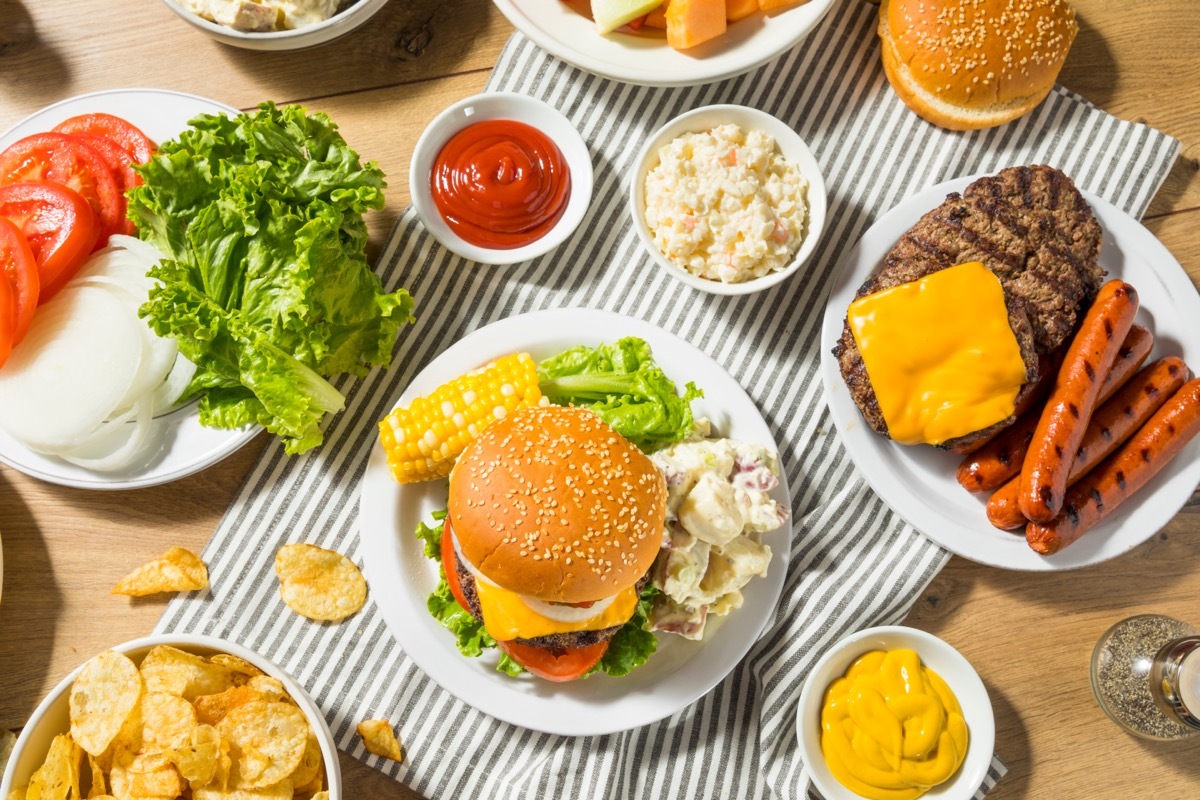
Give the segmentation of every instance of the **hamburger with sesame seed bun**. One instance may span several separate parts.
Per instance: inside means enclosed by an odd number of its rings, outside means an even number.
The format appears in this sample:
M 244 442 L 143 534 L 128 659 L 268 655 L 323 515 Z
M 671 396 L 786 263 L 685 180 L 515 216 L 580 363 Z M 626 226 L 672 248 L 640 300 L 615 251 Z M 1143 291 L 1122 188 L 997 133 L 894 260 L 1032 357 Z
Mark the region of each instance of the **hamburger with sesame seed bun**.
M 901 99 L 921 117 L 946 129 L 963 130 L 993 127 L 1020 117 L 1038 105 L 1051 90 L 1078 30 L 1074 10 L 1063 0 L 883 0 L 880 4 L 878 33 L 882 43 L 882 61 L 887 78 Z
M 458 458 L 449 479 L 449 505 L 443 533 L 442 556 L 448 584 L 457 601 L 477 618 L 506 654 L 534 675 L 552 680 L 570 680 L 585 674 L 603 657 L 610 640 L 635 613 L 643 584 L 663 541 L 668 487 L 660 471 L 646 455 L 588 409 L 550 405 L 522 408 L 486 427 Z

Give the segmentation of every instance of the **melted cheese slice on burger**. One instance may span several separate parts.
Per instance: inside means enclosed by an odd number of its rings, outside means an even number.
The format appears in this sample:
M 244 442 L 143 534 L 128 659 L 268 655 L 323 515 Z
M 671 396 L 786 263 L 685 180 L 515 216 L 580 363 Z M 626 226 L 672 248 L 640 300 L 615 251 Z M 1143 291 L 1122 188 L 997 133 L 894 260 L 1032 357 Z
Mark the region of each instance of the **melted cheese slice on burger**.
M 532 638 L 561 633 L 597 630 L 625 624 L 633 615 L 639 599 L 634 586 L 623 590 L 601 610 L 599 602 L 595 607 L 599 613 L 580 620 L 569 621 L 552 618 L 536 610 L 519 594 L 477 579 L 475 584 L 486 631 L 498 641 L 507 641 L 518 638 Z M 578 609 L 563 605 L 563 611 L 577 611 Z
M 1019 390 L 1026 381 L 1026 368 L 1016 336 L 1011 329 L 1003 289 L 998 278 L 980 262 L 970 262 L 932 273 L 921 279 L 859 298 L 849 306 L 848 320 L 892 440 L 905 444 L 937 444 L 978 431 L 1012 416 Z

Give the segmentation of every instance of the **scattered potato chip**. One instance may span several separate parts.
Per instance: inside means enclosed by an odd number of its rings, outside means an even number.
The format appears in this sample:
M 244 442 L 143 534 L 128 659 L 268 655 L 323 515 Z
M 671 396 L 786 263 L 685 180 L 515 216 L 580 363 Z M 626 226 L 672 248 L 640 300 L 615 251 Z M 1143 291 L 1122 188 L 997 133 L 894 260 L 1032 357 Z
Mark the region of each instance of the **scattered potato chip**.
M 222 789 L 211 787 L 194 788 L 192 795 L 193 800 L 292 800 L 294 793 L 293 786 L 290 780 L 285 779 L 277 784 L 257 789 Z
M 8 730 L 0 730 L 0 777 L 4 774 L 6 766 L 16 742 L 17 738 L 15 734 Z
M 164 645 L 153 648 L 146 656 L 141 665 L 141 671 L 148 692 L 164 692 L 182 697 L 190 702 L 200 695 L 218 694 L 233 684 L 230 670 L 222 665 L 212 663 L 197 655 Z
M 275 569 L 281 583 L 281 598 L 295 612 L 310 619 L 320 621 L 338 621 L 358 612 L 364 605 L 366 597 L 366 583 L 358 567 L 342 554 L 309 544 L 292 544 L 281 547 L 276 556 Z
M 234 767 L 234 786 L 238 788 L 255 789 L 271 786 L 291 775 L 302 761 L 309 731 L 309 724 L 303 713 L 293 705 L 280 702 L 255 701 L 233 708 L 217 727 L 222 736 L 230 741 Z
M 85 664 L 72 686 L 69 696 L 70 733 L 75 742 L 91 755 L 98 756 L 106 750 L 120 731 L 126 720 L 137 706 L 143 692 L 143 680 L 137 668 L 129 658 L 113 651 L 104 651 Z
M 403 751 L 394 733 L 391 723 L 386 720 L 377 719 L 361 721 L 357 726 L 357 732 L 363 740 L 366 748 L 370 753 L 391 759 L 398 762 L 404 761 Z
M 113 594 L 141 597 L 161 593 L 191 591 L 205 588 L 209 585 L 206 566 L 199 557 L 184 548 L 172 547 L 160 558 L 142 565 L 120 580 L 112 590 Z

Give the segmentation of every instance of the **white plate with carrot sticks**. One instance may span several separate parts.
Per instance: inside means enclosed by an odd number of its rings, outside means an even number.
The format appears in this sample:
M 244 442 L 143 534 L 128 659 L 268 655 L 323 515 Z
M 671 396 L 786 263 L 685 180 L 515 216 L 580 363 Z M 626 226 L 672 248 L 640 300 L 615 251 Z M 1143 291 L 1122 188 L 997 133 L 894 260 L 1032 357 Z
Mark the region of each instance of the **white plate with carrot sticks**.
M 376 603 L 390 631 L 407 655 L 432 679 L 467 704 L 498 719 L 535 730 L 569 736 L 606 734 L 642 726 L 673 714 L 708 692 L 738 664 L 771 620 L 780 597 L 790 551 L 791 526 L 788 522 L 761 537 L 772 553 L 766 577 L 754 579 L 743 588 L 743 604 L 715 623 L 710 619 L 702 641 L 692 641 L 670 634 L 657 634 L 658 648 L 645 664 L 618 678 L 600 674 L 566 683 L 553 683 L 525 675 L 512 677 L 496 670 L 499 652 L 488 648 L 480 657 L 465 657 L 456 649 L 455 636 L 430 615 L 425 604 L 439 581 L 438 564 L 425 556 L 422 541 L 414 534 L 419 523 L 431 523 L 433 514 L 447 508 L 447 480 L 399 484 L 392 477 L 382 445 L 372 450 L 362 483 L 359 522 L 364 567 Z M 654 360 L 681 391 L 689 380 L 703 390 L 704 397 L 693 401 L 693 414 L 710 418 L 715 434 L 778 449 L 768 426 L 750 397 L 720 365 L 695 347 L 647 322 L 600 310 L 571 308 L 525 314 L 495 322 L 462 339 L 435 359 L 415 378 L 395 404 L 402 405 L 503 355 L 526 352 L 539 361 L 578 345 L 595 346 L 631 335 L 649 343 Z M 785 479 L 769 493 L 775 502 L 791 507 Z
M 1200 435 L 1194 439 L 1140 490 L 1130 496 L 1077 541 L 1048 557 L 1033 551 L 1027 543 L 1024 528 L 1008 531 L 991 526 L 984 510 L 990 494 L 970 494 L 957 483 L 955 472 L 963 457 L 925 446 L 904 447 L 874 433 L 863 419 L 844 382 L 832 351 L 842 332 L 846 310 L 860 284 L 876 270 L 897 240 L 927 212 L 940 204 L 949 192 L 962 192 L 978 175 L 939 184 L 903 201 L 874 224 L 845 258 L 827 304 L 823 321 L 821 366 L 831 415 L 846 448 L 869 484 L 896 513 L 942 547 L 976 562 L 1014 570 L 1047 571 L 1079 568 L 1117 557 L 1151 538 L 1173 518 L 1200 483 Z M 1177 260 L 1145 227 L 1102 198 L 1083 192 L 1104 232 L 1099 263 L 1109 279 L 1118 278 L 1136 287 L 1141 299 L 1135 323 L 1150 329 L 1155 343 L 1146 363 L 1168 356 L 1179 356 L 1195 370 L 1200 368 L 1200 295 Z

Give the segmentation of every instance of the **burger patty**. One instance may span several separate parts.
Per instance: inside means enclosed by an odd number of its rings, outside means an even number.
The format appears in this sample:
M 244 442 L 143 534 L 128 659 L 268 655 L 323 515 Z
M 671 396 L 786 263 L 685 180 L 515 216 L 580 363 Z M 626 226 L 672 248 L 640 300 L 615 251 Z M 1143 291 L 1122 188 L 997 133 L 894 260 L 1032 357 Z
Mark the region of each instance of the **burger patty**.
M 618 625 L 598 630 L 553 634 L 540 637 L 516 639 L 517 643 L 544 648 L 580 648 L 590 646 L 610 639 L 624 626 Z M 477 619 L 482 620 L 482 614 L 475 583 L 474 575 L 464 566 L 462 561 L 460 557 L 454 562 L 464 598 L 467 600 L 469 612 Z M 636 583 L 636 588 L 639 593 L 649 578 L 648 572 Z
M 1097 264 L 1103 234 L 1089 206 L 1068 176 L 1048 166 L 1012 167 L 971 183 L 962 194 L 951 193 L 943 204 L 924 215 L 892 248 L 880 269 L 858 289 L 857 298 L 913 281 L 963 262 L 980 261 L 996 275 L 1003 286 L 1011 326 L 1026 364 L 1026 392 L 1038 377 L 1039 356 L 1050 356 L 1068 343 L 1086 306 L 1099 289 L 1104 273 Z M 833 353 L 853 399 L 871 428 L 883 436 L 889 433 L 847 319 Z M 963 447 L 991 437 L 1016 420 L 1014 415 L 988 428 L 942 444 L 946 448 Z

